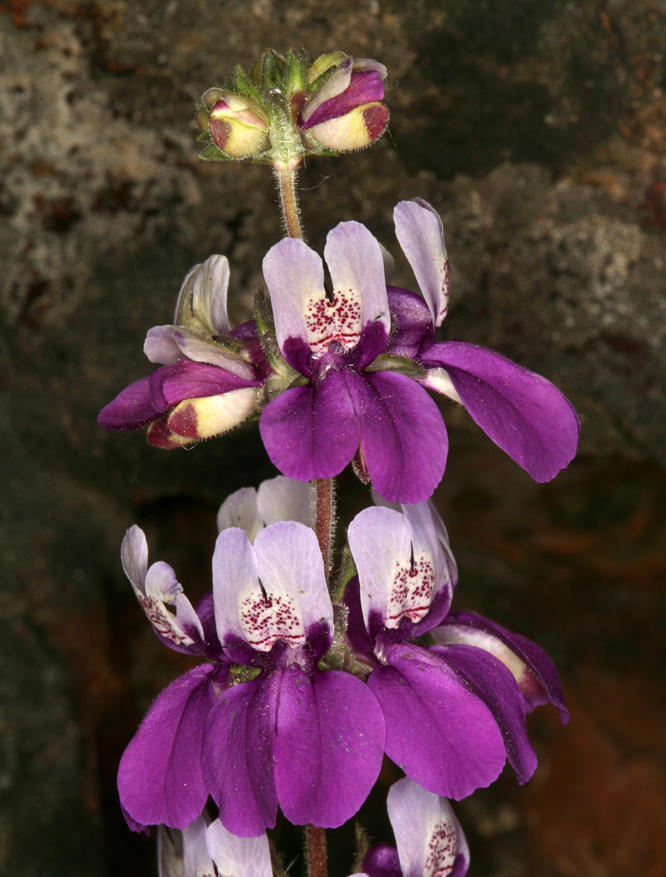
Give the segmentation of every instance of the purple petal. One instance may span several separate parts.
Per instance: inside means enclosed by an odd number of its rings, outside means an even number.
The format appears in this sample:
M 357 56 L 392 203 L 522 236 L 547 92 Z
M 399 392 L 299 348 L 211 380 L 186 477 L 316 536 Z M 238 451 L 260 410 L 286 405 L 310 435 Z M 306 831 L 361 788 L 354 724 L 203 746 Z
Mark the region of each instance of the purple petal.
M 428 307 L 423 298 L 410 291 L 396 287 L 388 286 L 387 293 L 392 324 L 391 336 L 385 352 L 391 354 L 411 358 L 415 358 L 423 346 L 431 341 L 433 333 L 433 327 L 432 316 Z
M 366 628 L 361 605 L 360 590 L 360 584 L 358 576 L 354 576 L 347 584 L 344 596 L 344 602 L 349 611 L 346 635 L 351 645 L 358 657 L 366 663 L 375 664 L 376 659 L 374 652 L 374 638 L 370 637 Z
M 519 783 L 524 783 L 531 777 L 537 766 L 537 758 L 527 736 L 524 701 L 517 684 L 511 673 L 499 660 L 482 649 L 464 645 L 432 646 L 429 652 L 438 656 L 458 675 L 467 689 L 483 701 L 491 711 L 504 739 L 507 756 L 517 775 Z
M 447 315 L 450 287 L 450 268 L 446 251 L 442 222 L 437 212 L 426 202 L 420 199 L 413 201 L 402 201 L 394 209 L 394 218 L 396 235 L 403 251 L 407 257 L 431 314 L 433 325 L 438 328 Z
M 270 294 L 274 314 L 276 334 L 279 346 L 292 366 L 297 367 L 289 358 L 285 351 L 285 344 L 288 338 L 300 339 L 308 344 L 308 334 L 305 322 L 305 315 L 309 302 L 326 301 L 323 262 L 317 253 L 311 249 L 300 239 L 286 238 L 271 248 L 263 259 L 263 272 Z
M 387 809 L 396 840 L 402 874 L 423 877 L 447 877 L 454 874 L 465 875 L 469 862 L 469 849 L 463 832 L 448 801 L 424 789 L 407 777 L 392 785 L 387 800 Z
M 365 226 L 354 221 L 341 223 L 329 232 L 324 252 L 325 259 L 330 271 L 333 289 L 333 303 L 340 323 L 349 327 L 348 332 L 357 333 L 355 344 L 360 340 L 360 333 L 370 324 L 381 323 L 384 327 L 387 339 L 390 328 L 390 320 L 382 251 L 378 242 Z M 358 330 L 353 327 L 353 316 L 358 309 Z M 340 342 L 346 347 L 352 347 L 351 343 Z
M 391 501 L 415 503 L 428 499 L 441 479 L 445 467 L 448 445 L 446 430 L 440 413 L 434 402 L 420 386 L 409 378 L 398 373 L 378 372 L 359 376 L 347 372 L 346 379 L 361 425 L 361 450 L 373 485 L 379 495 Z
M 575 455 L 580 427 L 573 406 L 556 387 L 544 378 L 519 366 L 491 350 L 462 342 L 445 342 L 432 345 L 423 355 L 424 363 L 444 366 L 460 398 L 472 417 L 491 439 L 538 482 L 549 481 L 563 468 L 569 464 Z
M 98 423 L 106 429 L 129 432 L 141 429 L 156 419 L 160 412 L 154 408 L 150 382 L 150 375 L 129 385 L 110 403 L 102 409 L 97 418 Z
M 271 857 L 268 840 L 265 834 L 258 837 L 242 838 L 227 831 L 218 818 L 209 826 L 207 832 L 207 844 L 209 853 L 218 869 L 215 873 L 227 877 L 272 877 Z
M 317 674 L 311 679 L 295 664 L 284 672 L 279 702 L 275 754 L 275 774 L 279 800 L 286 817 L 294 824 L 310 823 L 325 828 L 335 828 L 353 816 L 364 802 L 379 774 L 384 746 L 384 725 L 381 710 L 374 696 L 362 682 L 350 674 L 331 671 Z
M 368 684 L 381 705 L 386 723 L 386 753 L 412 779 L 432 793 L 459 800 L 480 787 L 486 787 L 496 779 L 504 766 L 506 754 L 502 736 L 490 710 L 480 698 L 474 695 L 445 663 L 417 646 L 403 645 L 387 649 L 385 657 L 389 665 L 376 668 L 369 677 Z
M 222 647 L 218 637 L 215 621 L 214 598 L 211 590 L 195 605 L 195 610 L 202 626 L 204 637 L 205 654 L 212 659 L 219 663 L 227 663 L 227 660 L 222 651 Z
M 186 673 L 165 689 L 155 701 L 121 759 L 118 776 L 118 788 L 122 805 L 134 821 L 147 825 L 163 823 L 169 827 L 183 829 L 202 813 L 208 794 L 201 770 L 201 751 L 204 725 L 208 713 L 215 701 L 215 695 L 209 677 L 215 670 L 211 665 L 202 665 Z
M 277 801 L 273 771 L 273 756 L 276 728 L 276 712 L 280 685 L 279 672 L 272 676 L 247 683 L 241 683 L 223 693 L 210 712 L 206 724 L 203 748 L 202 767 L 208 788 L 219 808 L 219 820 L 227 830 L 241 837 L 256 837 L 275 825 Z
M 166 365 L 175 363 L 181 358 L 183 354 L 173 338 L 175 327 L 171 325 L 164 325 L 151 328 L 148 332 L 144 344 L 144 353 L 151 362 Z
M 309 99 L 302 112 L 299 124 L 302 128 L 318 108 L 346 91 L 350 84 L 354 59 L 350 56 L 346 56 L 341 62 L 337 68 L 313 94 Z
M 569 717 L 556 668 L 549 656 L 538 646 L 527 638 L 512 632 L 475 613 L 467 612 L 456 612 L 449 615 L 443 625 L 431 632 L 436 643 L 442 645 L 460 643 L 482 648 L 494 655 L 511 671 L 527 701 L 528 710 L 531 700 L 551 701 L 557 709 L 563 723 L 568 722 Z
M 308 386 L 292 388 L 271 401 L 262 412 L 259 425 L 261 436 L 271 461 L 286 476 L 303 481 L 319 478 L 329 478 L 339 474 L 351 460 L 358 447 L 361 434 L 361 428 L 343 375 L 331 369 L 318 387 Z
M 184 400 L 220 395 L 234 390 L 261 386 L 261 381 L 245 378 L 219 367 L 183 359 L 173 366 L 167 366 L 163 367 L 164 372 L 160 382 L 160 387 L 167 405 L 173 405 Z
M 306 107 L 303 116 L 308 113 L 307 121 L 303 121 L 300 126 L 304 131 L 314 126 L 345 115 L 358 107 L 368 103 L 383 101 L 385 94 L 385 86 L 379 74 L 373 70 L 352 72 L 349 84 L 343 92 L 319 104 L 313 111 L 309 103 Z
M 362 866 L 363 872 L 370 877 L 404 877 L 400 864 L 397 850 L 387 845 L 378 845 L 372 847 L 363 859 Z M 352 875 L 352 877 L 360 877 L 360 875 Z M 412 877 L 412 875 L 406 875 L 406 877 Z

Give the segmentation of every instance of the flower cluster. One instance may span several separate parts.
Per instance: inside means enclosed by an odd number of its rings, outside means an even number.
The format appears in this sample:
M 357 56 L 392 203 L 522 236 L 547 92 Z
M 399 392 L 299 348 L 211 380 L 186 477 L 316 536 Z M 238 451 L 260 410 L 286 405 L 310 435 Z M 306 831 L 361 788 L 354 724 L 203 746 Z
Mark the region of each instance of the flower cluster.
M 355 814 L 376 781 L 384 752 L 419 786 L 438 797 L 459 799 L 495 780 L 508 758 L 522 783 L 531 777 L 537 760 L 526 734 L 525 712 L 537 703 L 552 702 L 568 720 L 557 675 L 548 656 L 533 643 L 473 614 L 449 611 L 457 574 L 444 525 L 430 503 L 365 509 L 349 525 L 349 545 L 357 572 L 345 587 L 349 616 L 344 645 L 350 657 L 348 670 L 332 669 L 326 659 L 337 631 L 308 500 L 309 486 L 281 477 L 263 483 L 258 491 L 244 489 L 229 497 L 219 511 L 220 532 L 213 557 L 213 590 L 193 609 L 172 571 L 163 561 L 148 567 L 146 539 L 139 527 L 130 528 L 122 546 L 123 567 L 159 638 L 170 647 L 203 657 L 206 661 L 172 683 L 156 700 L 122 758 L 117 782 L 123 808 L 133 828 L 159 823 L 182 831 L 200 815 L 210 794 L 219 809 L 219 821 L 225 830 L 241 837 L 256 837 L 274 826 L 278 804 L 291 823 L 336 827 Z M 417 645 L 425 633 L 431 633 L 432 645 Z
M 207 144 L 200 157 L 206 160 L 236 160 L 249 159 L 263 163 L 278 163 L 282 166 L 295 165 L 306 155 L 331 155 L 361 149 L 371 144 L 383 134 L 388 124 L 388 111 L 384 103 L 387 72 L 383 65 L 373 60 L 356 60 L 342 52 L 333 52 L 320 56 L 311 64 L 304 54 L 290 50 L 286 57 L 268 49 L 255 63 L 248 76 L 239 64 L 224 86 L 207 89 L 197 107 L 197 121 L 203 132 L 201 138 Z
M 486 434 L 538 482 L 549 481 L 575 457 L 579 422 L 567 398 L 547 380 L 481 346 L 436 338 L 449 310 L 450 270 L 440 217 L 425 200 L 403 201 L 394 208 L 395 232 L 421 293 L 391 286 L 392 258 L 365 226 L 343 221 L 329 232 L 323 254 L 332 284 L 327 288 L 323 259 L 302 240 L 294 191 L 295 168 L 306 154 L 336 154 L 369 145 L 386 129 L 385 67 L 335 51 L 312 62 L 291 50 L 285 57 L 267 50 L 247 75 L 239 66 L 226 85 L 207 90 L 196 110 L 207 159 L 250 159 L 274 166 L 289 236 L 271 248 L 262 262 L 269 299 L 256 293 L 254 319 L 232 329 L 227 314 L 229 261 L 217 254 L 191 269 L 180 289 L 173 324 L 151 328 L 143 350 L 158 369 L 129 386 L 98 415 L 101 426 L 126 432 L 148 427 L 148 443 L 168 450 L 214 437 L 255 416 L 268 457 L 283 475 L 230 495 L 219 509 L 211 591 L 193 607 L 171 567 L 161 560 L 149 566 L 146 535 L 134 525 L 121 545 L 123 568 L 160 641 L 201 661 L 160 693 L 122 757 L 117 785 L 127 822 L 136 831 L 158 824 L 161 877 L 271 877 L 274 865 L 265 831 L 275 827 L 279 808 L 292 824 L 335 829 L 356 814 L 377 781 L 385 755 L 406 774 L 387 794 L 396 847 L 359 845 L 356 877 L 465 877 L 469 863 L 468 846 L 448 799 L 458 800 L 495 781 L 508 760 L 521 784 L 530 779 L 538 764 L 527 734 L 526 714 L 540 704 L 553 703 L 564 723 L 569 719 L 554 663 L 536 644 L 472 612 L 451 609 L 458 576 L 446 529 L 430 499 L 445 470 L 448 448 L 446 426 L 429 390 L 461 404 Z M 371 484 L 374 505 L 357 514 L 347 528 L 340 573 L 331 576 L 333 479 L 350 463 L 363 483 Z
M 575 455 L 579 430 L 577 415 L 567 398 L 546 379 L 485 348 L 459 341 L 437 342 L 433 337 L 447 315 L 450 271 L 439 215 L 424 201 L 398 203 L 395 212 L 396 233 L 424 296 L 388 285 L 383 247 L 361 223 L 343 222 L 329 233 L 324 253 L 332 281 L 333 295 L 326 294 L 322 259 L 300 239 L 285 238 L 269 251 L 262 264 L 274 314 L 230 329 L 226 309 L 229 270 L 226 258 L 217 255 L 191 270 L 182 287 L 173 325 L 151 328 L 144 348 L 149 358 L 163 367 L 125 390 L 100 413 L 99 422 L 109 429 L 131 430 L 150 423 L 149 442 L 167 449 L 225 432 L 260 410 L 260 433 L 270 459 L 283 474 L 298 480 L 335 477 L 352 461 L 358 474 L 389 501 L 415 503 L 429 499 L 444 473 L 448 448 L 447 433 L 440 411 L 426 390 L 436 391 L 463 405 L 485 433 L 537 481 L 550 481 Z

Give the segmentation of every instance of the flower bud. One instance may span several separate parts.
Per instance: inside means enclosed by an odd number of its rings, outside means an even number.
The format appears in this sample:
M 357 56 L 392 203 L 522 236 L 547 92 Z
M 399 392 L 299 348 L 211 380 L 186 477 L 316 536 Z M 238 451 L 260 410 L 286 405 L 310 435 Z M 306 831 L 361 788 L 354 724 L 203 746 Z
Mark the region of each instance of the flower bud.
M 217 147 L 229 157 L 238 159 L 254 157 L 265 151 L 269 144 L 268 135 L 269 125 L 267 117 L 252 99 L 246 96 L 213 88 L 205 93 L 198 108 L 197 120 L 204 133 L 209 133 Z
M 385 95 L 386 68 L 377 62 L 369 60 L 354 61 L 349 55 L 338 61 L 339 52 L 317 58 L 308 74 L 308 80 L 315 83 L 315 91 L 306 103 L 300 115 L 299 126 L 306 135 L 306 140 L 325 149 L 337 152 L 352 151 L 368 146 L 382 135 L 388 123 L 388 110 L 382 102 Z M 321 70 L 319 76 L 312 80 L 313 73 L 317 74 Z M 324 81 L 316 85 L 323 75 Z M 333 72 L 325 76 L 333 66 Z

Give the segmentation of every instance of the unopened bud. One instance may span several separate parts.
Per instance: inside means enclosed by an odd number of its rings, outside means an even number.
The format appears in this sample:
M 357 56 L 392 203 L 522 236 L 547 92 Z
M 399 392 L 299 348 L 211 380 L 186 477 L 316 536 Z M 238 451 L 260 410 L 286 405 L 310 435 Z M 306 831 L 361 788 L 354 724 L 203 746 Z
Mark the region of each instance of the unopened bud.
M 336 152 L 352 151 L 368 146 L 383 134 L 388 123 L 388 110 L 382 102 L 385 95 L 386 68 L 377 62 L 368 60 L 354 61 L 350 56 L 343 56 L 331 74 L 324 76 L 336 63 L 336 58 L 341 52 L 319 57 L 309 72 L 308 80 L 312 74 L 313 68 L 315 73 L 322 72 L 315 80 L 315 89 L 305 104 L 298 125 L 305 134 L 306 140 L 322 148 Z M 323 81 L 316 85 L 323 76 Z
M 197 113 L 197 120 L 204 133 L 209 133 L 217 147 L 230 157 L 239 159 L 257 156 L 266 150 L 269 144 L 268 136 L 269 124 L 266 116 L 251 98 L 231 92 L 225 92 L 219 89 L 210 89 L 203 97 Z

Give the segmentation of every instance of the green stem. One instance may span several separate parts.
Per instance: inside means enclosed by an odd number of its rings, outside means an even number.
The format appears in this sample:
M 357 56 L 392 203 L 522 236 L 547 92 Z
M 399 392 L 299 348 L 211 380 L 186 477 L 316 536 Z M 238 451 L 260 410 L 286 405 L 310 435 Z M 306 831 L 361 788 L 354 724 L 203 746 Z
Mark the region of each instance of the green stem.
M 300 210 L 297 189 L 298 167 L 301 159 L 294 159 L 287 163 L 277 162 L 273 165 L 273 169 L 280 198 L 280 204 L 285 232 L 288 237 L 304 239 L 303 231 L 300 220 Z
M 310 824 L 306 826 L 306 846 L 308 870 L 308 877 L 327 877 L 327 859 L 326 830 Z

